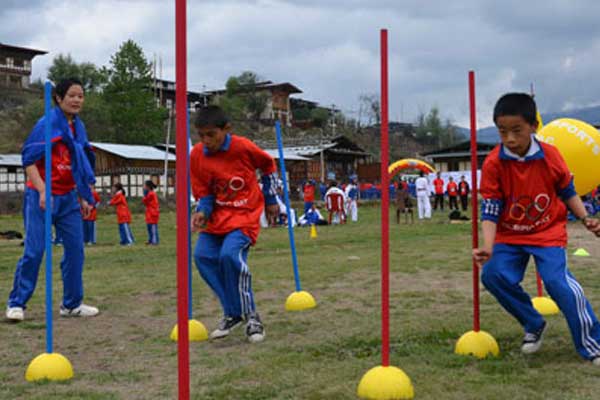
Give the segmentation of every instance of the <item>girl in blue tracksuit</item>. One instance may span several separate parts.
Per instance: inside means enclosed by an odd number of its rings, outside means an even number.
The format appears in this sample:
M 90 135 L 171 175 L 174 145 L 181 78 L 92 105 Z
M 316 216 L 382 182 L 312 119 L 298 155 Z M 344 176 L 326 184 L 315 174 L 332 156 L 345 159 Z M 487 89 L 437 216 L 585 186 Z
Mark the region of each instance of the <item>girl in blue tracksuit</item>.
M 24 317 L 24 310 L 35 289 L 40 265 L 45 249 L 45 207 L 51 207 L 53 223 L 58 236 L 63 239 L 64 253 L 61 265 L 63 284 L 63 297 L 60 309 L 60 316 L 93 316 L 99 313 L 97 308 L 83 304 L 83 288 L 82 273 L 84 261 L 84 255 L 82 235 L 82 210 L 85 215 L 89 214 L 95 202 L 90 188 L 95 182 L 94 171 L 95 157 L 88 141 L 85 128 L 78 116 L 84 101 L 84 94 L 81 82 L 73 79 L 66 79 L 57 84 L 53 98 L 56 106 L 51 112 L 52 139 L 51 182 L 52 204 L 45 204 L 45 176 L 44 163 L 45 145 L 44 130 L 46 123 L 46 116 L 40 119 L 27 139 L 22 150 L 22 160 L 28 179 L 24 200 L 25 240 L 24 253 L 17 265 L 14 278 L 13 288 L 9 296 L 6 317 L 13 321 L 22 321 Z

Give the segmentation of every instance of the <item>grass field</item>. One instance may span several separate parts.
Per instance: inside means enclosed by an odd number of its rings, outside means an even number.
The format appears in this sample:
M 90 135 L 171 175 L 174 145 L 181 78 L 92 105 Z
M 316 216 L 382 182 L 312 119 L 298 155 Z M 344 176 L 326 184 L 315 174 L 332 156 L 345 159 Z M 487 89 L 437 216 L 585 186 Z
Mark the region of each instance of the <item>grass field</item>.
M 286 229 L 264 229 L 248 260 L 254 277 L 257 304 L 267 328 L 267 341 L 257 345 L 247 344 L 241 329 L 231 337 L 216 343 L 192 343 L 191 348 L 191 398 L 245 400 L 282 399 L 330 400 L 355 398 L 356 387 L 364 372 L 380 363 L 379 284 L 379 209 L 365 207 L 360 209 L 360 223 L 319 228 L 317 240 L 311 240 L 307 229 L 296 229 L 302 286 L 316 297 L 319 308 L 301 313 L 285 313 L 283 306 L 286 296 L 293 291 L 293 278 Z M 525 358 L 519 351 L 522 332 L 516 322 L 506 315 L 488 293 L 482 291 L 482 327 L 496 337 L 501 348 L 501 357 L 481 361 L 452 354 L 455 340 L 471 327 L 470 225 L 449 225 L 440 213 L 432 222 L 391 227 L 391 361 L 411 376 L 418 399 L 544 399 L 579 400 L 600 398 L 600 369 L 581 360 L 575 352 L 562 315 L 551 317 L 544 346 L 539 354 Z M 168 337 L 176 320 L 175 257 L 175 214 L 163 213 L 160 226 L 161 246 L 144 247 L 145 231 L 142 215 L 135 215 L 133 228 L 138 244 L 131 248 L 118 247 L 117 226 L 113 215 L 101 215 L 98 224 L 99 245 L 86 249 L 85 282 L 87 303 L 100 307 L 102 314 L 94 319 L 59 319 L 57 309 L 62 289 L 58 268 L 62 249 L 55 250 L 55 350 L 67 356 L 74 365 L 76 377 L 67 383 L 28 384 L 23 377 L 30 359 L 44 351 L 43 273 L 39 275 L 41 284 L 30 303 L 24 324 L 0 323 L 0 399 L 46 400 L 71 399 L 175 399 L 177 382 L 176 346 Z M 571 269 L 580 280 L 592 304 L 600 308 L 599 244 L 577 224 L 570 226 L 571 250 L 582 245 L 593 254 L 590 258 L 570 258 Z M 219 306 L 194 269 L 194 315 L 211 329 L 220 318 Z M 0 242 L 0 300 L 5 301 L 11 286 L 15 264 L 22 251 L 18 241 Z M 22 223 L 18 216 L 0 216 L 0 230 L 21 229 Z M 530 269 L 525 279 L 527 289 L 534 293 L 534 275 Z

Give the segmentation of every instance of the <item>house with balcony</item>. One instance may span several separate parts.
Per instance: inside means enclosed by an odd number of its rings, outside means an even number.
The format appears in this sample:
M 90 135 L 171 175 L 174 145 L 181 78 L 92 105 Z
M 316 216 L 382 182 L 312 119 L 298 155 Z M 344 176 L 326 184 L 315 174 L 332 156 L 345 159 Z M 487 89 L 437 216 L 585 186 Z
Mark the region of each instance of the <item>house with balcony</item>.
M 28 89 L 31 82 L 32 64 L 33 59 L 37 56 L 47 54 L 46 51 L 16 46 L 3 43 L 0 43 L 0 87 L 15 89 Z

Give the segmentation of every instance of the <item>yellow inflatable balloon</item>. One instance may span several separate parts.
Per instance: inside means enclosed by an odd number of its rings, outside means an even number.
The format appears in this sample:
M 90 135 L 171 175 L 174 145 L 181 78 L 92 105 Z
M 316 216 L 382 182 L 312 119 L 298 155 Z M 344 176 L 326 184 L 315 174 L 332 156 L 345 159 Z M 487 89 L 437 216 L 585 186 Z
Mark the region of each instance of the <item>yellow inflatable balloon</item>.
M 539 140 L 557 147 L 561 153 L 574 177 L 574 183 L 576 190 L 579 195 L 584 195 L 592 191 L 600 182 L 600 133 L 592 126 L 584 122 L 575 119 L 561 118 L 551 122 L 538 131 L 537 136 Z
M 536 131 L 537 132 L 541 131 L 543 128 L 544 127 L 541 115 L 538 110 L 536 114 L 536 119 L 538 123 L 538 125 Z

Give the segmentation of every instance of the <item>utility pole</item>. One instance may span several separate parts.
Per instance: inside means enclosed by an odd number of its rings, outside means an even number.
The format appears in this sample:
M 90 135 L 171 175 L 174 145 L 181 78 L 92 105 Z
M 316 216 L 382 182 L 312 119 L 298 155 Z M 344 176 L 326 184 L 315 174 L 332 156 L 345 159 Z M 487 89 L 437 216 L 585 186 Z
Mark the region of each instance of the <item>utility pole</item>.
M 165 155 L 164 170 L 163 193 L 164 199 L 166 200 L 168 196 L 168 163 L 170 151 L 169 152 L 170 138 L 171 127 L 172 115 L 172 107 L 169 110 L 168 122 L 167 127 L 167 134 L 165 144 Z

